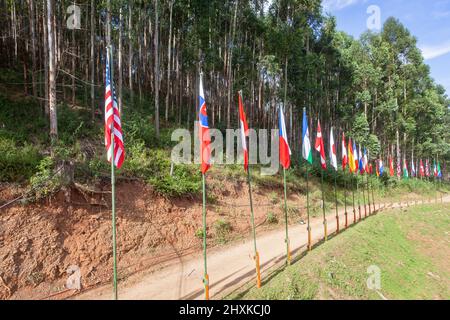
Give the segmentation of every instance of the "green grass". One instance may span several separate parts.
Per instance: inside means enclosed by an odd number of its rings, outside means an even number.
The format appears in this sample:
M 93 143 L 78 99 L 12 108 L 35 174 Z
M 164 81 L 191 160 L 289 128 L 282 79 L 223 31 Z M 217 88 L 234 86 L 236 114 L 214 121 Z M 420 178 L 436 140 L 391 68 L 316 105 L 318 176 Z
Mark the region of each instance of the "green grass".
M 448 265 L 449 255 L 448 246 L 450 227 L 450 204 L 436 204 L 411 207 L 406 210 L 394 210 L 381 213 L 358 224 L 318 247 L 292 265 L 281 270 L 275 270 L 263 276 L 263 285 L 261 289 L 249 287 L 228 297 L 232 299 L 380 299 L 381 297 L 377 292 L 368 289 L 366 283 L 368 277 L 367 268 L 373 264 L 381 268 L 381 289 L 378 291 L 388 299 L 450 299 L 450 269 Z

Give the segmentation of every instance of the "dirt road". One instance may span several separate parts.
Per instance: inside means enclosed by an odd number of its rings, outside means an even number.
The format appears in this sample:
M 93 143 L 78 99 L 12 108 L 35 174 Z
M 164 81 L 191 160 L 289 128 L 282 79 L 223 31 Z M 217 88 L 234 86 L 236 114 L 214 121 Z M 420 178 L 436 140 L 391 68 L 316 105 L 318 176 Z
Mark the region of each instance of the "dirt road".
M 176 259 L 168 265 L 154 272 L 137 274 L 119 283 L 119 299 L 203 299 L 204 295 L 202 279 L 203 275 L 203 259 L 201 253 Z M 210 295 L 212 299 L 222 297 L 237 287 L 249 281 L 255 281 L 255 264 L 253 258 L 253 240 L 249 238 L 239 243 L 234 243 L 224 247 L 219 247 L 208 251 L 208 271 L 210 282 Z M 268 269 L 276 264 L 282 265 L 286 259 L 285 231 L 283 226 L 279 229 L 265 234 L 257 235 L 257 246 L 260 255 L 262 278 Z M 307 249 L 307 230 L 305 224 L 289 225 L 289 235 L 291 251 L 294 258 Z M 108 285 L 82 293 L 73 298 L 77 299 L 112 299 L 112 286 Z M 322 217 L 311 219 L 312 238 L 314 244 L 322 239 L 324 234 Z M 335 211 L 327 214 L 328 228 L 328 234 L 335 232 L 336 228 Z M 339 215 L 341 231 L 344 229 L 345 218 L 343 210 Z M 353 224 L 353 212 L 348 213 L 348 225 Z M 396 203 L 388 206 L 393 207 L 407 206 L 406 203 Z M 450 195 L 442 199 L 446 202 L 450 202 Z M 364 209 L 362 209 L 362 217 L 364 220 Z M 382 206 L 380 212 L 386 209 Z M 377 203 L 376 210 L 380 209 Z M 358 211 L 356 215 L 358 221 Z M 430 202 L 434 203 L 434 199 Z

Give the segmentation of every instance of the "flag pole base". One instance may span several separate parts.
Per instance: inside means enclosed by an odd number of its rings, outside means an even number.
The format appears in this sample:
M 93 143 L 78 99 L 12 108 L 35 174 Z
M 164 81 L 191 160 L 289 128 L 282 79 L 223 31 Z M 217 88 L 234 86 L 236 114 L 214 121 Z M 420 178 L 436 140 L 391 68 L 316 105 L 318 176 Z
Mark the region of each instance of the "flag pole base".
M 345 228 L 349 227 L 348 226 L 348 214 L 345 210 L 344 216 L 345 214 Z
M 260 266 L 260 262 L 259 253 L 257 252 L 256 251 L 255 256 L 256 269 L 257 281 L 257 288 L 261 288 L 261 281 Z
M 209 278 L 208 274 L 205 274 L 204 279 L 205 298 L 205 300 L 209 300 Z
M 324 225 L 324 233 L 325 239 L 323 240 L 327 241 L 328 236 L 327 231 L 327 220 L 325 219 L 323 223 Z
M 337 222 L 336 233 L 338 234 L 340 231 L 340 226 L 339 215 L 336 215 L 336 224 Z
M 312 242 L 311 229 L 312 228 L 308 227 L 308 251 L 311 251 L 312 249 Z

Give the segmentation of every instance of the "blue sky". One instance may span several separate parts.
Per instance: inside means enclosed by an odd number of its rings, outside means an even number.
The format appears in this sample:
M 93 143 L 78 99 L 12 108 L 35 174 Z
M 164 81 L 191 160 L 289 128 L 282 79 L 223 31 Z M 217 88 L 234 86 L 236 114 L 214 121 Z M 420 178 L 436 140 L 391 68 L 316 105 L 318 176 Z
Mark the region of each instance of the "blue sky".
M 367 30 L 367 19 L 372 15 L 367 12 L 368 7 L 372 5 L 379 6 L 382 25 L 388 17 L 393 16 L 399 19 L 410 31 L 418 39 L 418 46 L 422 51 L 425 59 L 425 63 L 429 65 L 431 69 L 431 76 L 435 79 L 436 83 L 443 85 L 446 89 L 447 95 L 450 96 L 450 0 L 322 0 L 324 11 L 336 16 L 338 29 L 350 34 L 359 39 L 360 34 Z

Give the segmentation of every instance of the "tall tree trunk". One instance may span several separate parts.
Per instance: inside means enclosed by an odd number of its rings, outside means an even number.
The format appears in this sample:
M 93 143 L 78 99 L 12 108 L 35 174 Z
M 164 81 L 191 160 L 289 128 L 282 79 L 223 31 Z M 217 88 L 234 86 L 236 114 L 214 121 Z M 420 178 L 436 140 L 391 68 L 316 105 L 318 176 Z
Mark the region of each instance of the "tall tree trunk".
M 55 42 L 55 37 L 53 25 L 54 14 L 53 10 L 54 0 L 47 0 L 47 24 L 48 46 L 49 80 L 49 101 L 50 123 L 50 137 L 53 146 L 55 144 L 58 136 L 57 120 L 56 93 L 56 74 L 55 47 L 54 40 Z
M 155 10 L 154 43 L 154 49 L 155 63 L 154 67 L 155 87 L 155 125 L 156 137 L 159 138 L 159 19 L 158 4 L 158 0 L 155 0 L 155 5 L 154 12 Z
M 95 106 L 95 71 L 96 73 L 95 64 L 95 9 L 95 0 L 91 0 L 90 24 L 90 65 L 91 77 L 90 82 L 91 80 L 90 89 L 90 96 L 92 116 L 92 120 L 94 120 L 96 107 Z
M 238 4 L 239 0 L 236 0 L 235 4 L 233 20 L 233 24 L 231 37 L 230 42 L 231 40 L 231 47 L 230 45 L 228 56 L 229 56 L 228 69 L 228 91 L 227 112 L 227 128 L 231 128 L 231 104 L 232 82 L 232 54 L 234 45 L 234 41 L 236 28 L 236 24 L 237 12 Z
M 123 112 L 122 107 L 123 103 L 122 99 L 123 95 L 123 73 L 122 71 L 123 57 L 122 53 L 123 49 L 123 42 L 122 38 L 123 32 L 122 27 L 123 29 L 123 18 L 122 7 L 120 7 L 119 12 L 119 31 L 118 52 L 118 103 L 119 113 L 122 114 Z
M 171 50 L 172 28 L 172 22 L 173 10 L 174 0 L 170 0 L 169 3 L 169 12 L 170 10 L 169 17 L 170 15 L 169 22 L 169 35 L 168 44 L 167 55 L 168 59 L 167 66 L 167 85 L 165 103 L 165 121 L 168 122 L 169 106 L 169 99 L 171 84 L 170 78 L 171 72 L 171 56 L 172 58 Z
M 130 95 L 131 105 L 135 104 L 134 103 L 133 84 L 132 67 L 133 69 L 133 52 L 132 31 L 132 1 L 130 0 L 128 3 L 128 8 L 129 12 L 128 19 L 128 36 L 129 46 L 128 67 L 128 75 L 129 85 Z
M 37 56 L 36 49 L 36 43 L 35 22 L 35 11 L 34 0 L 29 0 L 29 4 L 30 26 L 31 45 L 32 63 L 32 70 L 31 74 L 32 82 L 32 92 L 34 97 L 37 98 L 38 96 L 36 82 L 36 54 Z

